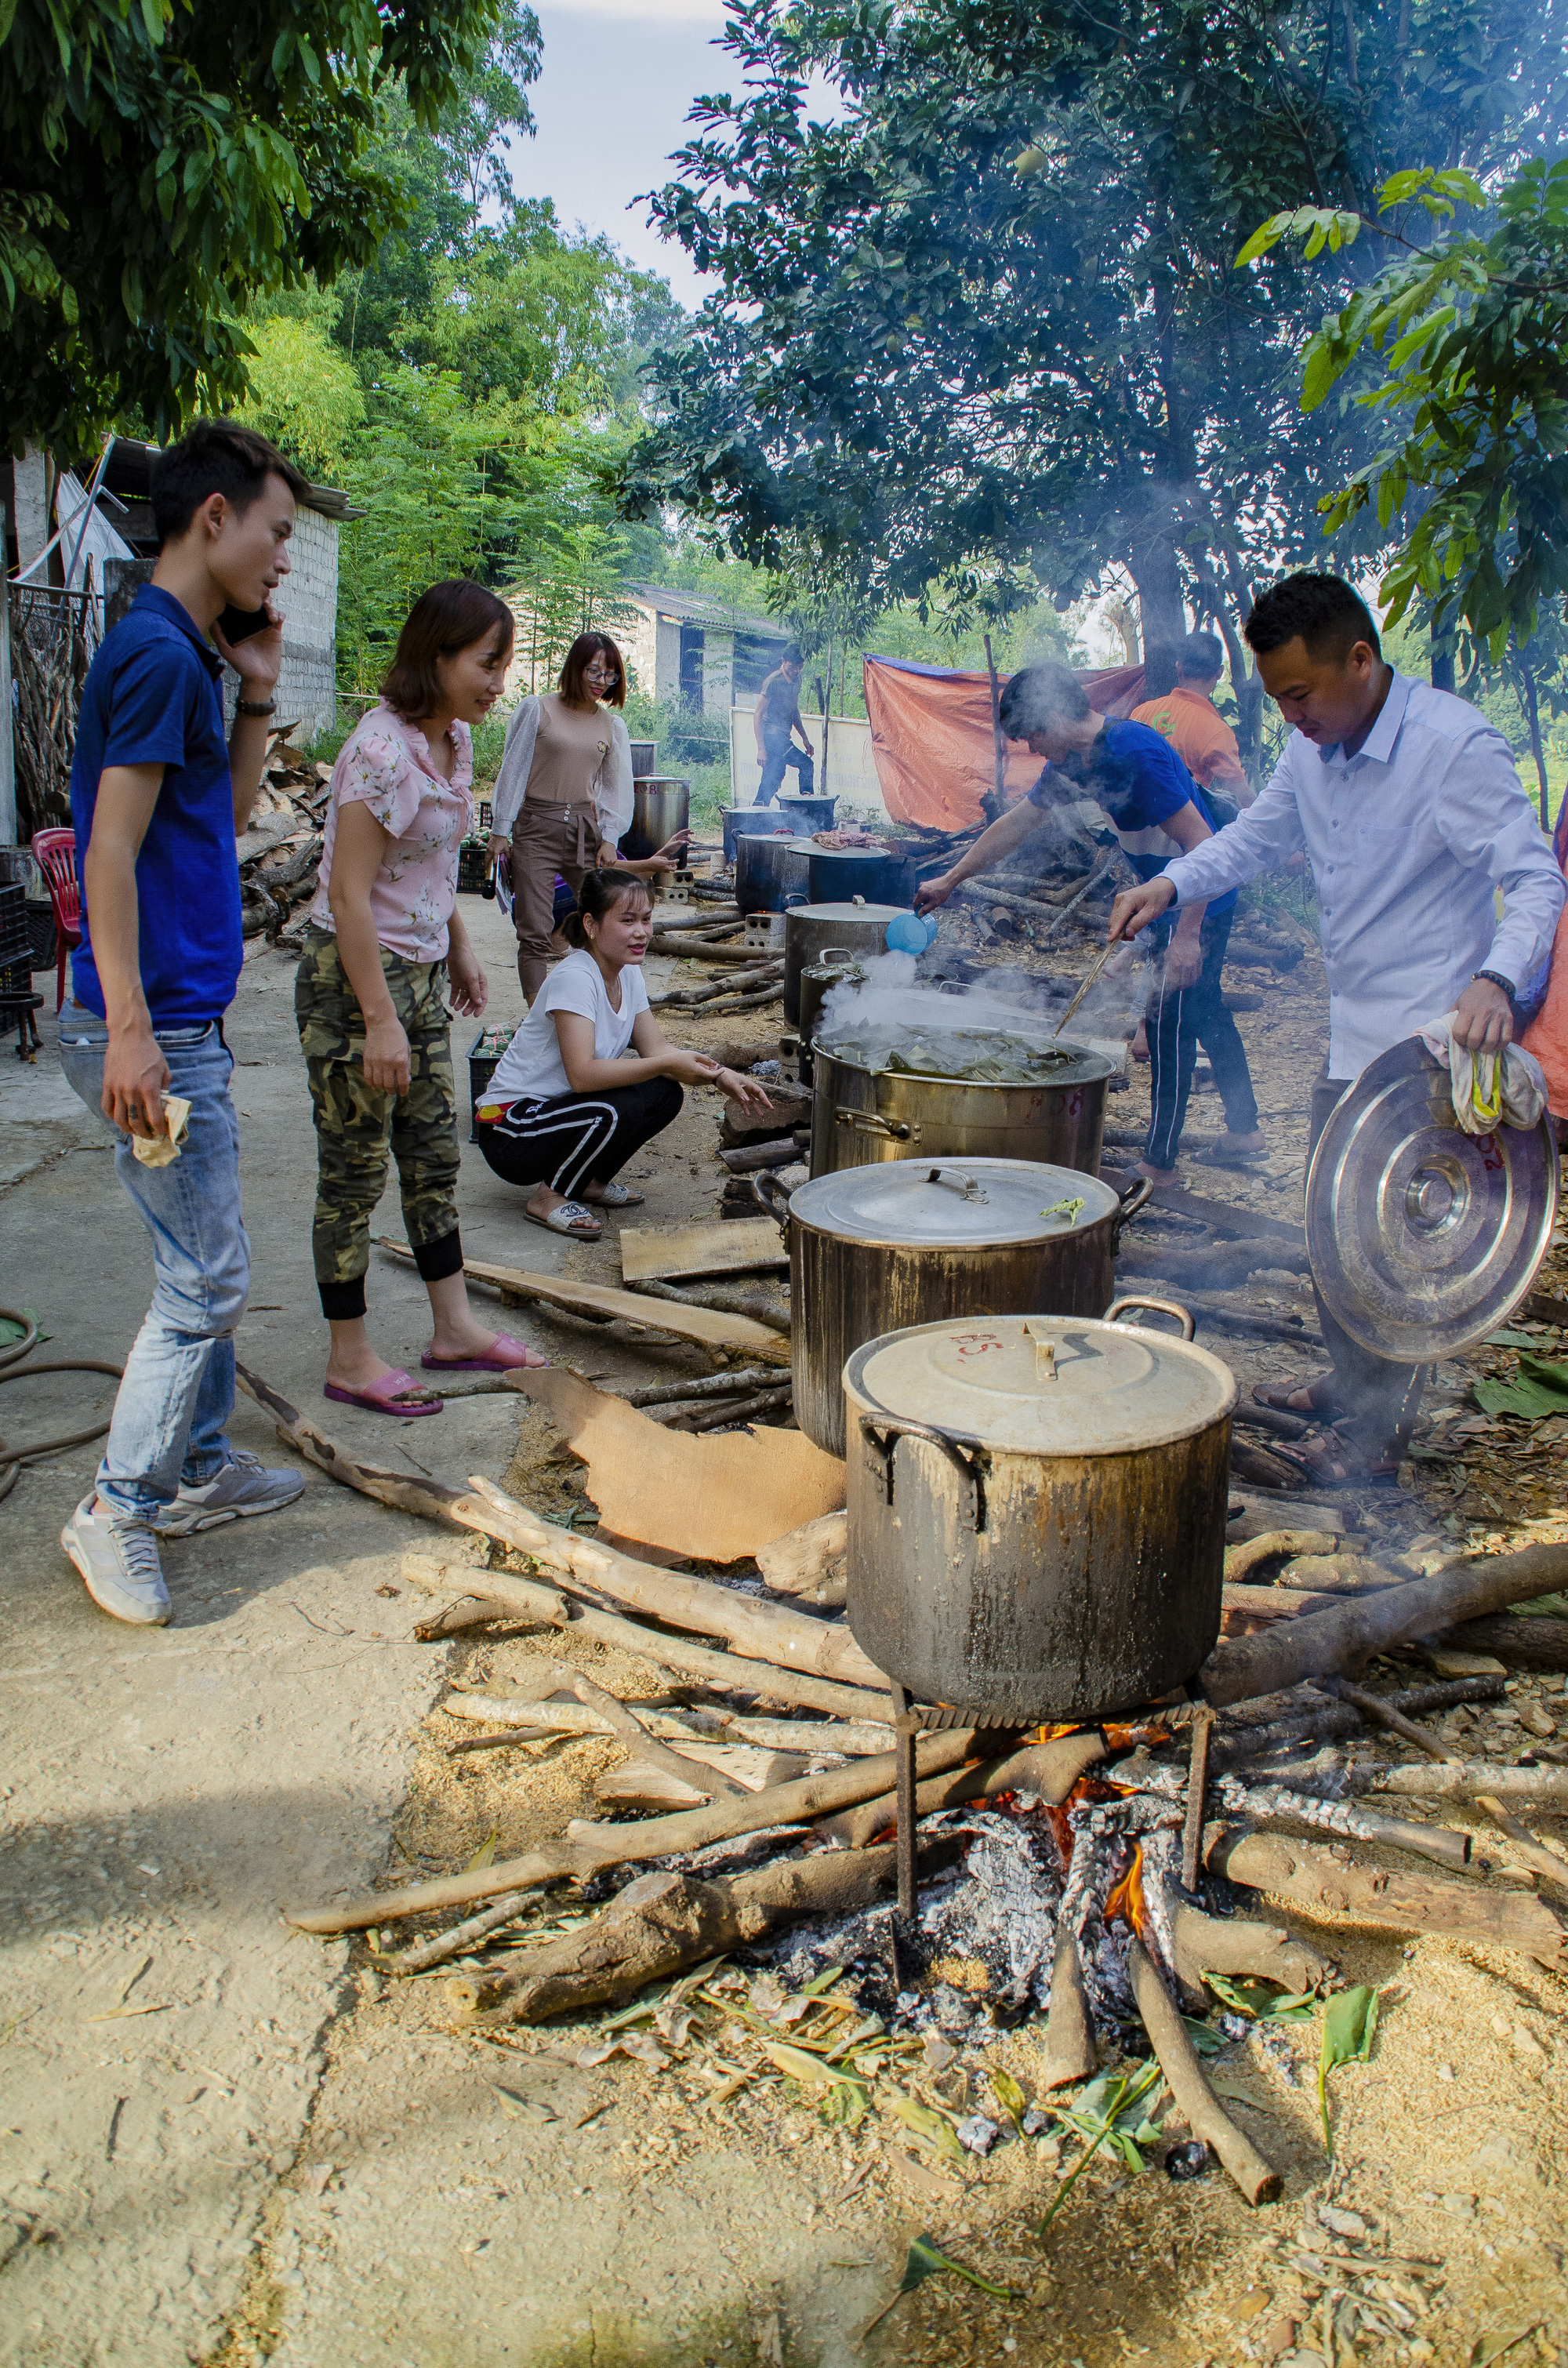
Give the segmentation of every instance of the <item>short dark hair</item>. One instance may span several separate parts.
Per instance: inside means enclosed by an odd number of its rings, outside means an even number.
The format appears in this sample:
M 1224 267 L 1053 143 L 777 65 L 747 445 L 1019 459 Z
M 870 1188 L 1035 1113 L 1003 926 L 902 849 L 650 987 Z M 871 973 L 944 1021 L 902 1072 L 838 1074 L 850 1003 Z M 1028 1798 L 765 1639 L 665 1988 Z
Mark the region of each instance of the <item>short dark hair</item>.
M 178 441 L 156 454 L 150 468 L 150 494 L 160 548 L 186 534 L 200 505 L 218 493 L 243 517 L 261 494 L 267 474 L 279 476 L 298 502 L 308 493 L 308 480 L 268 438 L 225 419 L 197 421 Z
M 601 653 L 615 666 L 618 677 L 604 702 L 613 707 L 624 707 L 627 692 L 626 666 L 617 643 L 608 635 L 598 632 L 588 632 L 578 636 L 568 649 L 558 679 L 558 689 L 570 704 L 583 703 L 588 697 L 584 686 L 584 675 L 594 655 Z
M 803 666 L 804 661 L 803 654 L 798 643 L 791 642 L 783 649 L 779 661 L 780 666 L 787 665 Z
M 1335 575 L 1300 572 L 1287 577 L 1260 596 L 1244 627 L 1244 636 L 1256 655 L 1268 654 L 1300 636 L 1312 658 L 1331 656 L 1344 664 L 1356 642 L 1365 641 L 1378 658 L 1381 656 L 1379 634 L 1369 609 L 1351 585 Z
M 510 649 L 516 630 L 512 612 L 495 594 L 469 579 L 448 579 L 430 587 L 418 598 L 401 630 L 393 657 L 380 688 L 380 696 L 400 715 L 409 722 L 433 713 L 440 700 L 439 660 L 494 634 L 497 646 Z
M 1188 635 L 1176 653 L 1179 677 L 1206 680 L 1215 678 L 1223 671 L 1225 660 L 1223 645 L 1216 634 L 1196 630 Z
M 1001 694 L 999 718 L 1004 733 L 1013 739 L 1023 739 L 1058 719 L 1070 723 L 1082 722 L 1093 712 L 1091 701 L 1075 674 L 1066 666 L 1048 660 L 1027 667 L 1011 677 Z
M 570 945 L 578 950 L 586 948 L 590 942 L 583 925 L 586 917 L 600 922 L 630 891 L 635 891 L 652 903 L 645 881 L 640 875 L 620 867 L 608 866 L 587 871 L 579 888 L 575 907 L 563 917 L 561 928 Z
M 1153 644 L 1146 647 L 1143 664 L 1144 670 L 1143 700 L 1151 700 L 1165 697 L 1176 686 L 1180 673 L 1178 652 L 1173 645 Z

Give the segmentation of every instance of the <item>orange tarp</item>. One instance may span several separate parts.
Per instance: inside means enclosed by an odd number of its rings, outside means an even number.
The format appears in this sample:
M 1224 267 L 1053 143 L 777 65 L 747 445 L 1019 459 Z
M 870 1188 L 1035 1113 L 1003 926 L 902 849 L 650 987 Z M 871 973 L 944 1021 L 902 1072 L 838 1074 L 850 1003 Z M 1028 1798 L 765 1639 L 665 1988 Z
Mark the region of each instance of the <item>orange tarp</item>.
M 1540 1062 L 1549 1087 L 1549 1110 L 1554 1118 L 1568 1117 L 1568 910 L 1566 906 L 1556 929 L 1547 997 L 1523 1036 L 1524 1046 Z M 1554 851 L 1560 865 L 1568 874 L 1568 803 L 1565 799 L 1554 833 Z
M 863 669 L 865 699 L 879 782 L 891 817 L 918 826 L 948 832 L 972 828 L 985 820 L 982 800 L 994 789 L 994 753 L 989 676 L 867 655 Z M 1142 665 L 1083 672 L 1078 675 L 1095 707 L 1108 716 L 1125 717 L 1142 697 L 1143 671 Z M 1006 742 L 1005 788 L 1009 803 L 1033 785 L 1041 765 L 1022 743 Z

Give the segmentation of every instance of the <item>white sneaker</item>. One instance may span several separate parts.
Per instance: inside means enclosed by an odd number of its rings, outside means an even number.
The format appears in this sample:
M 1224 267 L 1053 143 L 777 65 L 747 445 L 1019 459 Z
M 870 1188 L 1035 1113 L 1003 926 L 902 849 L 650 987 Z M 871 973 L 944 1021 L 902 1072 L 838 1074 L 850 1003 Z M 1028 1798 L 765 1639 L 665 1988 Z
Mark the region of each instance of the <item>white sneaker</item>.
M 153 1525 L 161 1537 L 179 1537 L 237 1519 L 269 1513 L 293 1501 L 304 1491 L 304 1476 L 294 1470 L 264 1467 L 257 1457 L 241 1449 L 231 1449 L 231 1459 L 210 1482 L 193 1487 L 182 1483 L 171 1503 L 159 1513 Z
M 109 1615 L 131 1624 L 166 1624 L 172 1616 L 170 1601 L 163 1577 L 156 1540 L 148 1523 L 95 1510 L 96 1492 L 82 1502 L 61 1533 L 61 1544 L 82 1577 L 94 1601 Z

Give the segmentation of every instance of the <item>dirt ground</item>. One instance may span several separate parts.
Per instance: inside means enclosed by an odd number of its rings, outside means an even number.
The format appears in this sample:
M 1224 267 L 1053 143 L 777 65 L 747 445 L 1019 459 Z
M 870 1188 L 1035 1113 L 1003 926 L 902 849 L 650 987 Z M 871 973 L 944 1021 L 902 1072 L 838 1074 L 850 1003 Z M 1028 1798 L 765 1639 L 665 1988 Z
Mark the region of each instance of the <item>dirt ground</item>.
M 113 1627 L 86 1604 L 53 1534 L 91 1471 L 90 1448 L 26 1474 L 2 1513 L 10 1545 L 1 1668 L 10 1706 L 5 1997 L 0 2005 L 0 2362 L 240 2368 L 849 2368 L 857 2361 L 1110 2368 L 1131 2359 L 1346 2368 L 1347 2362 L 1568 2362 L 1563 2269 L 1568 1985 L 1533 1961 L 1419 1936 L 1409 1941 L 1290 1915 L 1351 1980 L 1383 1992 L 1372 2060 L 1335 2074 L 1335 2156 L 1325 2162 L 1314 2082 L 1317 2025 L 1253 2032 L 1219 2060 L 1237 2119 L 1286 2173 L 1280 2203 L 1251 2212 L 1219 2171 L 1179 2185 L 1161 2169 L 1162 2145 L 1139 2177 L 1097 2157 L 1046 2231 L 1040 2228 L 1076 2149 L 1018 2137 L 960 2170 L 881 2113 L 839 2125 L 760 2055 L 739 2011 L 705 2010 L 656 2066 L 637 2055 L 594 2056 L 615 2035 L 598 2020 L 503 2035 L 459 2032 L 443 2004 L 448 1969 L 392 1982 L 378 1964 L 380 1935 L 331 1942 L 290 1934 L 284 1901 L 457 1869 L 488 1848 L 498 1857 L 600 1814 L 593 1787 L 625 1754 L 608 1738 L 519 1745 L 449 1757 L 472 1727 L 439 1707 L 454 1686 L 526 1689 L 542 1651 L 645 1695 L 661 1682 L 649 1666 L 551 1633 L 425 1645 L 399 1574 L 403 1550 L 430 1550 L 434 1533 L 312 1476 L 288 1515 L 195 1539 L 169 1555 L 176 1624 L 150 1640 Z M 0 1091 L 9 1302 L 43 1303 L 60 1354 L 123 1351 L 145 1298 L 145 1266 L 107 1160 L 47 1073 L 6 1075 Z M 238 1074 L 248 1207 L 258 1258 L 244 1352 L 309 1411 L 318 1407 L 321 1340 L 309 1279 L 310 1119 L 286 1004 L 285 962 L 257 951 L 248 963 L 231 1035 L 251 1067 Z M 1560 1445 L 1504 1429 L 1460 1437 L 1458 1461 L 1418 1461 L 1412 1487 L 1352 1497 L 1339 1517 L 1385 1551 L 1568 1532 Z M 1298 1215 L 1308 1087 L 1323 1053 L 1322 968 L 1312 955 L 1241 1021 L 1274 1152 L 1265 1175 L 1223 1174 L 1183 1160 L 1191 1188 Z M 540 1418 L 513 1401 L 483 1396 L 390 1436 L 391 1426 L 333 1408 L 329 1429 L 384 1462 L 493 1474 L 558 1513 L 581 1491 Z M 464 1239 L 475 1255 L 617 1279 L 614 1240 L 570 1248 L 517 1224 L 514 1201 L 472 1155 L 462 1177 Z M 718 1203 L 717 1104 L 699 1095 L 643 1162 L 648 1218 L 707 1212 Z M 1561 1681 L 1531 1677 L 1495 1707 L 1450 1714 L 1468 1753 L 1555 1752 L 1568 1727 Z M 1033 2093 L 1039 2026 L 1026 2023 L 992 2050 L 967 2046 L 929 2093 L 947 2105 L 997 2112 L 990 2067 Z M 626 1383 L 676 1360 L 512 1310 L 506 1321 L 592 1377 Z M 1437 1457 L 1473 1414 L 1468 1391 L 1483 1370 L 1510 1370 L 1510 1349 L 1444 1368 L 1426 1435 Z M 388 1344 L 406 1361 L 418 1350 L 421 1293 L 380 1260 L 372 1290 Z M 861 2339 L 926 2234 L 1003 2294 L 944 2273 L 928 2278 Z M 516 1017 L 506 939 L 491 906 L 472 907 L 498 991 L 493 1018 Z M 689 1025 L 684 1040 L 768 1048 L 768 1013 Z M 1234 1364 L 1244 1388 L 1284 1353 L 1201 1334 Z M 28 1395 L 27 1425 L 83 1403 L 66 1376 Z M 583 1912 L 568 1893 L 539 1900 L 528 1933 L 566 1927 Z M 1113 1126 L 1141 1125 L 1146 1072 L 1109 1106 Z M 1187 1148 L 1219 1131 L 1217 1105 L 1199 1094 Z M 289 1460 L 248 1406 L 235 1437 Z M 1311 1303 L 1293 1274 L 1263 1287 L 1281 1308 Z

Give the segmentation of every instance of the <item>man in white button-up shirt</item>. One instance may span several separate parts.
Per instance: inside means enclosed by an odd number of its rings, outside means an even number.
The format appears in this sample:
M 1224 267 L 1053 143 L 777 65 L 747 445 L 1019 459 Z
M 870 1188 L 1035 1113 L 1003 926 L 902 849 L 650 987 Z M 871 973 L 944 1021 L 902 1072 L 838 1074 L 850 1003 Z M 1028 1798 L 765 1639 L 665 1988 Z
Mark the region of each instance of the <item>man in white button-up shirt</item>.
M 1519 781 L 1506 742 L 1470 703 L 1400 675 L 1382 659 L 1373 619 L 1351 586 L 1335 576 L 1293 575 L 1260 598 L 1245 628 L 1265 687 L 1294 729 L 1267 788 L 1233 825 L 1115 901 L 1109 936 L 1132 937 L 1171 905 L 1206 902 L 1307 853 L 1316 882 L 1331 1012 L 1327 1060 L 1313 1094 L 1309 1158 L 1335 1102 L 1371 1060 L 1451 1009 L 1458 1041 L 1480 1051 L 1511 1041 L 1513 996 L 1548 960 L 1564 896 L 1564 881 Z M 1359 1448 L 1331 1448 L 1327 1463 L 1346 1468 L 1357 1452 L 1375 1471 L 1395 1463 L 1414 1422 L 1424 1372 L 1376 1360 L 1341 1331 L 1319 1303 L 1335 1372 L 1296 1391 L 1258 1388 L 1261 1402 L 1338 1416 Z M 1502 889 L 1505 910 L 1497 919 L 1494 890 Z

